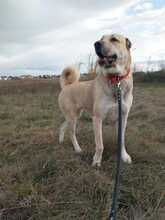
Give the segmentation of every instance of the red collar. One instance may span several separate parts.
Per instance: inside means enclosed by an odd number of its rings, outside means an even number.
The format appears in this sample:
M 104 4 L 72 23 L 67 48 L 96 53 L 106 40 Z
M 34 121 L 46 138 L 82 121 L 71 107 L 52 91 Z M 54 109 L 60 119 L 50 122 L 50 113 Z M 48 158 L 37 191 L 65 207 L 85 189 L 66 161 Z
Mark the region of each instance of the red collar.
M 108 83 L 108 85 L 114 85 L 118 83 L 122 80 L 126 78 L 127 78 L 130 73 L 130 69 L 128 69 L 125 75 L 120 76 L 113 74 L 108 74 L 106 75 L 106 79 Z

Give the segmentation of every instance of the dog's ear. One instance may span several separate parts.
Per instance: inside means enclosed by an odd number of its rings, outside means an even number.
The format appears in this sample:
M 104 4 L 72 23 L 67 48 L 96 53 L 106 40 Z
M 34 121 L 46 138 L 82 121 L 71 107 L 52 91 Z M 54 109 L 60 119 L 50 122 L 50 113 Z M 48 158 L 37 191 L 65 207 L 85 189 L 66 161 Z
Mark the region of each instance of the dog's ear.
M 129 50 L 130 49 L 132 45 L 131 41 L 127 38 L 126 39 L 126 48 Z

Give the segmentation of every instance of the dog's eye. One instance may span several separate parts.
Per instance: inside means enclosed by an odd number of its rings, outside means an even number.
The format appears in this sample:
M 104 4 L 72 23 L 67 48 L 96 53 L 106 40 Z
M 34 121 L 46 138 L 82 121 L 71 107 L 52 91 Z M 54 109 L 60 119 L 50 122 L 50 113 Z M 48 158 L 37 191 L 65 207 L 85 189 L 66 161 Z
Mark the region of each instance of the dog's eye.
M 119 40 L 117 38 L 113 37 L 109 40 L 112 42 L 119 42 Z

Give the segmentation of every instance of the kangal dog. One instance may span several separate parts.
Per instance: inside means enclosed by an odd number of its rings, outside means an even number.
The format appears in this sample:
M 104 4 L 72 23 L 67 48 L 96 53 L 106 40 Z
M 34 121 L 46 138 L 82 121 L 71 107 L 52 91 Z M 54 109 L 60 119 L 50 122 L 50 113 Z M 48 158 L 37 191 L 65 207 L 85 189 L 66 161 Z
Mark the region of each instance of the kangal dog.
M 108 112 L 110 115 L 113 108 L 117 111 L 116 87 L 116 83 L 120 81 L 122 90 L 122 159 L 124 162 L 131 163 L 131 157 L 127 152 L 125 146 L 125 132 L 128 116 L 132 103 L 133 97 L 132 93 L 133 87 L 133 82 L 131 70 L 131 57 L 130 53 L 131 43 L 128 38 L 118 34 L 104 35 L 101 39 L 94 44 L 95 50 L 98 57 L 96 68 L 97 77 L 92 81 L 79 82 L 80 74 L 74 67 L 68 67 L 64 69 L 61 75 L 60 80 L 61 87 L 62 89 L 59 95 L 59 106 L 66 120 L 63 123 L 60 128 L 59 143 L 63 142 L 66 128 L 69 127 L 70 137 L 75 151 L 79 153 L 82 151 L 76 139 L 76 123 L 81 111 L 84 110 L 88 112 L 91 116 L 93 121 L 93 126 L 95 137 L 95 141 L 96 147 L 93 159 L 93 165 L 100 166 L 101 164 L 103 149 L 104 149 L 102 135 L 102 122 Z

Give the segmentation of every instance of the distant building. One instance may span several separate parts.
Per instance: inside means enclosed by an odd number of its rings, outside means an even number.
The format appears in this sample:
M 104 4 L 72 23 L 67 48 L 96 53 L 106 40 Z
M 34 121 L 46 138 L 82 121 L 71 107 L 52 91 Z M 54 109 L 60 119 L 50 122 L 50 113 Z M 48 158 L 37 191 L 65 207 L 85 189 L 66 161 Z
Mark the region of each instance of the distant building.
M 33 76 L 29 74 L 27 75 L 21 75 L 20 78 L 23 79 L 32 79 L 33 77 Z
M 0 79 L 3 80 L 7 80 L 8 77 L 4 75 L 5 76 L 1 75 L 3 76 L 0 76 Z
M 165 60 L 154 61 L 151 60 L 147 61 L 137 62 L 133 64 L 133 71 L 136 72 L 141 72 L 139 71 L 147 72 L 151 72 L 158 71 L 164 69 L 165 69 Z

